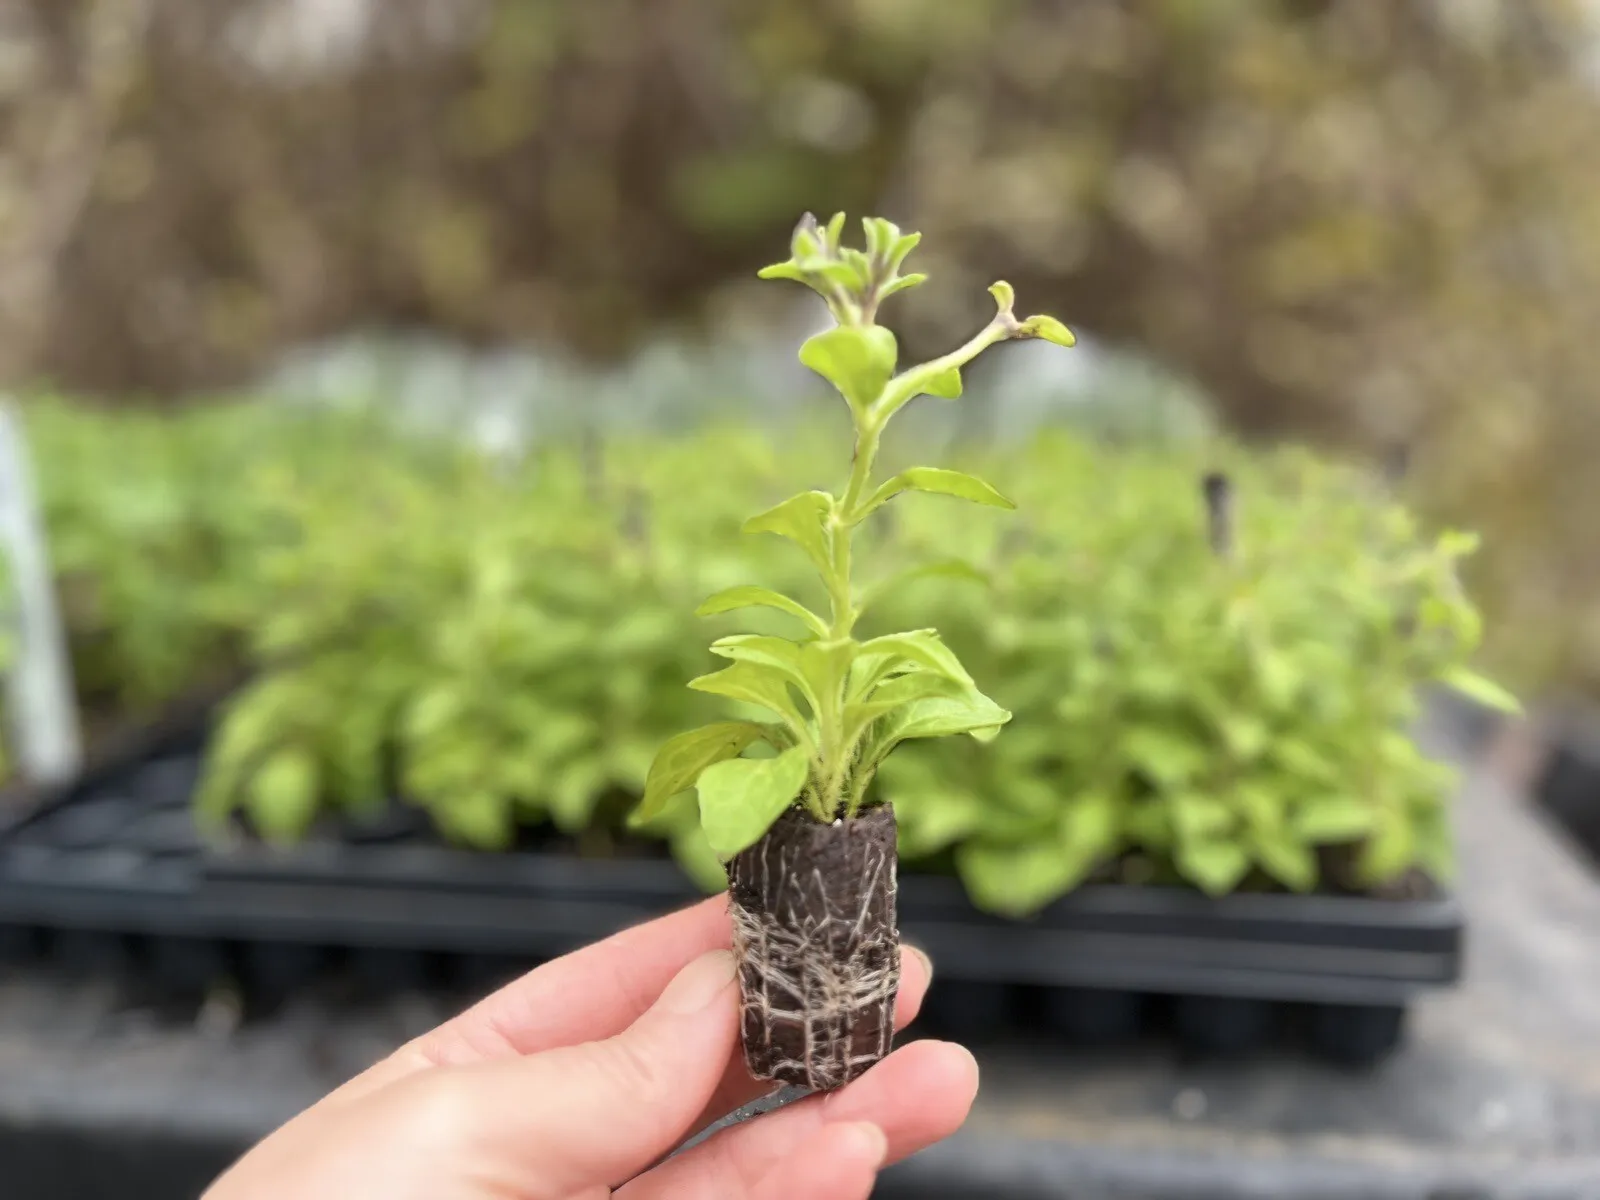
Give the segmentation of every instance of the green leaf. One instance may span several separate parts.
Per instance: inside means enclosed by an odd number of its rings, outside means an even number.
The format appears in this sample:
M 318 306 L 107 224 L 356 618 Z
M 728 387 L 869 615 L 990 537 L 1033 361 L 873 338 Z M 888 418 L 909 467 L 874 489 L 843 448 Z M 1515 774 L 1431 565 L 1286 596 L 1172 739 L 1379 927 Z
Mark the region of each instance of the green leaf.
M 1125 729 L 1122 738 L 1122 752 L 1129 763 L 1155 781 L 1168 786 L 1181 785 L 1198 773 L 1206 765 L 1207 753 L 1189 737 L 1160 726 L 1142 725 Z
M 909 255 L 920 243 L 922 236 L 920 232 L 909 232 L 898 237 L 889 248 L 887 258 L 890 267 L 897 270 Z
M 423 693 L 410 705 L 406 715 L 405 729 L 408 735 L 415 738 L 426 738 L 438 734 L 464 713 L 468 705 L 468 698 L 460 688 L 447 684 L 435 687 Z
M 897 495 L 908 490 L 952 496 L 980 504 L 1005 509 L 1015 509 L 1016 505 L 983 480 L 965 472 L 939 468 L 917 467 L 902 472 L 886 481 L 860 507 L 857 518 L 871 512 Z
M 984 826 L 984 807 L 980 799 L 970 793 L 945 789 L 902 791 L 884 787 L 884 796 L 896 805 L 899 849 L 902 859 L 925 857 L 965 840 Z
M 1401 875 L 1416 862 L 1418 848 L 1414 826 L 1403 815 L 1383 812 L 1373 832 L 1362 846 L 1357 861 L 1357 871 L 1363 881 L 1372 884 L 1387 882 Z
M 250 781 L 246 804 L 248 813 L 256 829 L 265 839 L 275 842 L 292 842 L 302 836 L 316 817 L 318 806 L 318 774 L 316 762 L 307 751 L 295 747 L 275 751 L 261 766 Z
M 890 664 L 886 673 L 901 663 L 912 663 L 966 686 L 972 686 L 974 681 L 955 655 L 944 643 L 935 630 L 927 629 L 887 635 L 872 639 L 860 645 L 859 652 L 861 658 L 887 656 Z
M 1257 830 L 1251 834 L 1250 843 L 1256 860 L 1263 870 L 1291 890 L 1305 892 L 1315 888 L 1318 874 L 1317 860 L 1313 849 L 1282 831 L 1267 833 Z
M 898 226 L 884 218 L 878 217 L 867 217 L 862 219 L 863 229 L 869 253 L 877 257 L 887 260 L 902 237 Z
M 1336 786 L 1341 780 L 1339 771 L 1316 745 L 1298 738 L 1279 738 L 1272 747 L 1272 757 L 1284 767 L 1305 779 Z
M 807 779 L 808 761 L 804 748 L 796 746 L 771 759 L 732 759 L 711 765 L 699 776 L 698 785 L 701 822 L 712 850 L 725 861 L 757 842 L 799 794 Z
M 1047 315 L 1039 314 L 1027 318 L 1021 325 L 1016 336 L 1022 338 L 1033 338 L 1045 340 L 1064 347 L 1073 347 L 1076 343 L 1075 335 L 1061 322 L 1055 318 Z
M 833 511 L 833 496 L 823 491 L 812 491 L 797 495 L 772 508 L 745 521 L 742 528 L 745 533 L 771 533 L 787 538 L 800 546 L 817 569 L 826 576 L 832 572 L 831 549 L 826 527 Z
M 996 281 L 987 289 L 996 302 L 997 310 L 1000 314 L 1010 313 L 1014 306 L 1014 290 L 1010 284 L 1004 281 Z
M 511 805 L 503 798 L 487 791 L 472 791 L 453 795 L 430 804 L 429 810 L 440 829 L 450 840 L 484 850 L 504 850 L 512 844 L 515 832 L 514 812 Z
M 831 252 L 838 252 L 840 245 L 844 226 L 847 219 L 845 212 L 837 212 L 830 219 L 825 229 L 825 247 Z
M 557 827 L 566 832 L 577 832 L 590 825 L 594 818 L 594 809 L 607 784 L 607 773 L 602 761 L 591 755 L 587 755 L 566 764 L 557 770 L 550 782 L 548 790 L 550 815 Z
M 1031 839 L 1018 844 L 987 844 L 981 841 L 968 842 L 958 847 L 956 854 L 957 871 L 972 901 L 980 908 L 1003 916 L 1022 917 L 1031 915 L 1071 889 L 1081 876 L 1079 865 L 1061 851 L 1061 847 L 1049 839 Z
M 811 337 L 801 347 L 799 354 L 801 363 L 828 380 L 844 397 L 856 413 L 863 414 L 879 397 L 894 371 L 898 352 L 894 334 L 882 325 L 838 326 Z
M 1445 670 L 1438 678 L 1440 682 L 1485 707 L 1508 714 L 1517 714 L 1521 712 L 1521 705 L 1511 693 L 1492 681 L 1464 667 L 1456 666 Z
M 725 890 L 728 884 L 726 869 L 712 848 L 703 828 L 697 820 L 681 829 L 672 836 L 670 843 L 674 859 L 694 884 L 710 895 Z
M 687 685 L 690 689 L 719 696 L 764 708 L 784 718 L 796 733 L 805 728 L 805 719 L 789 691 L 787 675 L 771 668 L 744 662 L 736 662 L 723 670 L 695 678 Z
M 712 643 L 710 649 L 713 654 L 736 661 L 771 669 L 795 684 L 813 707 L 817 706 L 818 698 L 806 669 L 801 644 L 777 636 L 754 634 L 740 634 L 721 638 Z
M 966 733 L 981 741 L 991 740 L 1011 717 L 1010 713 L 976 690 L 971 690 L 959 697 L 935 697 L 913 702 L 882 721 L 873 738 L 873 746 L 866 756 L 869 762 L 880 760 L 894 745 L 906 740 L 938 737 Z
M 640 824 L 652 821 L 662 814 L 673 797 L 691 787 L 704 769 L 712 764 L 737 756 L 766 732 L 766 727 L 756 722 L 733 721 L 715 723 L 671 737 L 658 750 L 647 775 L 644 796 L 630 821 Z
M 920 580 L 940 578 L 972 582 L 987 586 L 992 583 L 991 575 L 963 559 L 944 559 L 904 569 L 887 578 L 869 586 L 864 593 L 858 609 L 863 611 L 880 601 L 884 596 L 901 587 Z
M 961 397 L 963 390 L 963 383 L 959 368 L 952 367 L 930 378 L 924 386 L 924 394 L 946 399 L 955 399 Z
M 1064 848 L 1074 858 L 1083 860 L 1087 867 L 1107 857 L 1114 851 L 1119 840 L 1119 807 L 1112 795 L 1102 791 L 1088 791 L 1073 797 L 1062 811 L 1060 831 Z
M 863 732 L 873 721 L 916 701 L 934 697 L 956 698 L 965 694 L 965 686 L 942 675 L 927 671 L 917 671 L 884 681 L 873 690 L 869 698 L 846 704 L 843 718 L 843 740 L 846 745 L 853 745 Z
M 1231 830 L 1235 824 L 1235 814 L 1227 803 L 1217 798 L 1196 793 L 1180 792 L 1170 797 L 1174 826 L 1182 840 L 1205 840 Z
M 926 281 L 928 277 L 925 273 L 914 272 L 894 279 L 884 286 L 880 293 L 883 298 L 920 285 Z
M 779 262 L 760 269 L 757 273 L 758 278 L 765 280 L 782 279 L 804 283 L 808 281 L 808 274 L 792 261 Z
M 804 606 L 786 596 L 767 588 L 753 585 L 738 585 L 721 590 L 706 599 L 696 610 L 696 615 L 705 617 L 749 607 L 769 607 L 796 617 L 802 621 L 820 637 L 828 634 L 828 624 Z
M 801 669 L 806 681 L 809 694 L 819 698 L 832 697 L 835 704 L 842 695 L 845 682 L 851 671 L 852 665 L 859 651 L 859 644 L 849 637 L 804 643 L 799 649 Z
M 1310 844 L 1334 844 L 1351 841 L 1364 836 L 1373 828 L 1376 812 L 1374 805 L 1351 795 L 1332 794 L 1312 797 L 1304 801 L 1296 808 L 1290 823 L 1296 836 Z
M 1244 848 L 1234 841 L 1210 841 L 1188 842 L 1180 845 L 1176 857 L 1176 864 L 1185 877 L 1210 895 L 1220 895 L 1231 891 L 1244 877 L 1250 866 L 1249 856 Z

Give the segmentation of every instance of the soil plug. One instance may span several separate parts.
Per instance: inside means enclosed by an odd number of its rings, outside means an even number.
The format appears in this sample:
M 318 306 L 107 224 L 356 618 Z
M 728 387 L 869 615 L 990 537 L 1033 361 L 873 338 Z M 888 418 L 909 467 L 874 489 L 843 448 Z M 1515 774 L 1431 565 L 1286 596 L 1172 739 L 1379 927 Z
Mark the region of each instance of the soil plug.
M 1052 316 L 1015 317 L 1011 286 L 993 284 L 996 315 L 967 342 L 949 354 L 900 370 L 896 338 L 875 320 L 881 301 L 926 279 L 900 270 L 919 238 L 878 217 L 864 220 L 865 248 L 843 246 L 844 213 L 822 226 L 808 213 L 793 232 L 790 259 L 762 270 L 762 278 L 798 281 L 824 298 L 835 324 L 802 344 L 799 361 L 833 385 L 852 413 L 855 443 L 841 492 L 805 491 L 746 521 L 744 532 L 784 537 L 805 555 L 818 574 L 820 606 L 757 585 L 734 585 L 706 599 L 696 611 L 707 616 L 754 607 L 776 609 L 796 621 L 795 637 L 743 634 L 719 639 L 710 650 L 728 664 L 689 683 L 691 688 L 757 708 L 764 719 L 727 720 L 676 736 L 660 747 L 634 825 L 679 828 L 692 804 L 706 841 L 726 866 L 743 1004 L 741 1031 L 746 1061 L 754 1077 L 819 1090 L 837 1089 L 889 1053 L 899 972 L 895 812 L 875 796 L 872 784 L 885 757 L 906 740 L 964 734 L 988 742 L 1011 715 L 984 694 L 933 628 L 857 640 L 853 632 L 867 600 L 854 586 L 852 547 L 855 529 L 905 493 L 922 492 L 1003 508 L 1015 506 L 984 479 L 944 468 L 914 467 L 879 482 L 872 475 L 888 421 L 919 395 L 956 399 L 962 392 L 961 370 L 987 348 L 1005 340 L 1039 338 L 1070 347 L 1074 335 Z

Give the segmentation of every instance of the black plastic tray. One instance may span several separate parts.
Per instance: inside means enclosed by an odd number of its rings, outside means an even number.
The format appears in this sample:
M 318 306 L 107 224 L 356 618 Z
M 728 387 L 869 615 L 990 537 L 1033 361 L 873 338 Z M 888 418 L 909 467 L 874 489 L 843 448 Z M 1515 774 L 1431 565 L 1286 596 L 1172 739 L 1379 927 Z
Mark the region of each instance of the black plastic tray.
M 1590 706 L 1568 705 L 1556 716 L 1548 720 L 1546 730 L 1547 751 L 1535 790 L 1536 800 L 1595 861 L 1600 865 L 1600 715 Z
M 185 818 L 198 763 L 192 747 L 171 747 L 134 767 L 100 772 L 0 833 L 0 942 L 27 947 L 48 939 L 56 958 L 117 968 L 139 955 L 180 979 L 235 968 L 268 988 L 291 989 L 332 953 L 354 955 L 364 970 L 402 984 L 422 977 L 428 956 L 464 960 L 486 974 L 562 953 L 699 896 L 670 860 L 645 858 L 585 859 L 557 852 L 472 853 L 416 839 L 353 844 L 326 837 L 283 851 L 246 841 L 225 850 L 203 845 Z M 1150 994 L 1180 997 L 1167 1015 L 1189 1045 L 1227 1051 L 1258 1041 L 1277 1020 L 1271 1001 L 1336 1008 L 1335 1044 L 1355 1020 L 1380 1052 L 1398 1038 L 1403 1007 L 1418 991 L 1451 983 L 1459 976 L 1463 933 L 1460 911 L 1451 897 L 1412 901 L 1248 893 L 1213 900 L 1183 889 L 1086 886 L 1029 921 L 1008 921 L 976 911 L 953 879 L 907 873 L 901 878 L 901 926 L 939 964 L 940 984 L 932 1003 L 934 1017 L 956 1030 L 1013 1022 L 1025 1008 L 1059 1031 L 1095 1043 L 1132 1035 L 1147 1026 Z

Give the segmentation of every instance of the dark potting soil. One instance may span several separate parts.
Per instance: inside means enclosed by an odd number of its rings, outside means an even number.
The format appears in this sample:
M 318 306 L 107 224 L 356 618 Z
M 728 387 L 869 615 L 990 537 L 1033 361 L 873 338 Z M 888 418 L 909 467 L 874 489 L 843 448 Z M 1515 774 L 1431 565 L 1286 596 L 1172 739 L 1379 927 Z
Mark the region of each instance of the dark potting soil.
M 796 808 L 784 813 L 760 841 L 734 858 L 729 867 L 731 906 L 743 1002 L 741 1030 L 747 1064 L 755 1077 L 822 1091 L 840 1087 L 888 1054 L 899 975 L 895 823 L 891 805 L 880 805 L 857 817 L 823 824 Z

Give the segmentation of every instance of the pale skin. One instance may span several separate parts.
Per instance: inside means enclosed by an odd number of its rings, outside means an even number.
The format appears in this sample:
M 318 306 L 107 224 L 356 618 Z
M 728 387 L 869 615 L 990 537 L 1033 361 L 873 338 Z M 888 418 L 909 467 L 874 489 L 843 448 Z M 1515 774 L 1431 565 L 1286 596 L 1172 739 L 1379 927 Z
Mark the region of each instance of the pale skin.
M 726 1130 L 667 1162 L 661 1159 L 715 1119 L 771 1089 L 750 1079 L 738 1048 L 738 990 L 734 980 L 726 897 L 718 897 L 612 937 L 534 971 L 389 1056 L 270 1135 L 213 1185 L 202 1200 L 360 1200 L 746 1200 L 867 1200 L 879 1169 L 955 1132 L 966 1116 L 977 1091 L 978 1070 L 969 1052 L 951 1043 L 924 1040 L 905 1046 L 837 1093 L 808 1099 Z M 931 977 L 925 955 L 904 952 L 896 1026 L 914 1019 Z

